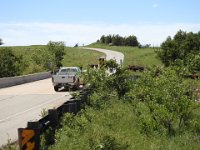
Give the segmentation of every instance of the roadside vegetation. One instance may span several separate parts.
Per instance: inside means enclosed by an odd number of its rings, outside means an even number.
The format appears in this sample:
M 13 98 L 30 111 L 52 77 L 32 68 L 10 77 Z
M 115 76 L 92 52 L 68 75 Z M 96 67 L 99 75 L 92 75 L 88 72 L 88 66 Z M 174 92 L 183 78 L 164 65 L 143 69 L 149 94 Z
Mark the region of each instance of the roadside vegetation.
M 112 150 L 138 149 L 198 149 L 200 142 L 199 138 L 200 132 L 200 114 L 199 105 L 196 101 L 195 87 L 189 84 L 172 68 L 152 68 L 144 72 L 138 79 L 134 78 L 128 70 L 121 69 L 117 67 L 117 72 L 111 76 L 107 75 L 104 69 L 96 70 L 88 70 L 87 74 L 84 76 L 87 83 L 89 83 L 93 91 L 88 104 L 85 109 L 80 112 L 75 116 L 67 113 L 63 118 L 61 124 L 62 128 L 57 130 L 55 136 L 55 144 L 48 148 L 54 150 L 61 150 L 66 148 L 75 150 L 81 149 L 85 150 L 92 149 L 114 149 Z
M 80 112 L 75 116 L 70 114 L 66 114 L 61 122 L 62 128 L 57 131 L 55 135 L 55 144 L 49 148 L 55 150 L 60 150 L 65 148 L 72 149 L 130 149 L 186 149 L 199 149 L 200 143 L 200 105 L 198 101 L 199 79 L 195 78 L 190 79 L 190 74 L 199 74 L 198 56 L 200 48 L 198 40 L 194 43 L 185 41 L 181 37 L 178 41 L 187 47 L 190 45 L 189 50 L 182 47 L 178 47 L 175 40 L 179 33 L 189 35 L 193 34 L 179 31 L 171 41 L 169 38 L 162 44 L 161 49 L 155 48 L 142 48 L 126 46 L 111 46 L 99 43 L 90 44 L 90 47 L 104 48 L 119 51 L 125 54 L 125 69 L 117 68 L 116 74 L 108 76 L 103 69 L 97 70 L 89 70 L 85 76 L 86 81 L 93 90 L 89 103 L 85 109 Z M 127 69 L 128 65 L 136 65 L 146 66 L 145 71 L 139 74 L 139 78 Z M 182 48 L 185 49 L 184 54 L 188 54 L 188 57 L 181 57 L 176 59 L 172 59 Z M 196 42 L 197 44 L 195 51 L 191 50 Z M 165 60 L 171 60 L 166 65 Z M 105 67 L 109 67 L 109 64 L 114 64 L 109 62 Z M 165 59 L 164 55 L 169 58 Z M 188 59 L 192 57 L 196 59 Z
M 13 76 L 30 74 L 35 73 L 47 71 L 54 71 L 57 67 L 64 66 L 81 66 L 84 68 L 86 68 L 88 64 L 96 62 L 98 62 L 98 57 L 102 56 L 103 54 L 102 53 L 88 50 L 84 50 L 79 48 L 76 48 L 66 47 L 63 42 L 54 42 L 50 41 L 47 45 L 24 46 L 6 47 L 0 47 L 0 77 L 9 77 Z

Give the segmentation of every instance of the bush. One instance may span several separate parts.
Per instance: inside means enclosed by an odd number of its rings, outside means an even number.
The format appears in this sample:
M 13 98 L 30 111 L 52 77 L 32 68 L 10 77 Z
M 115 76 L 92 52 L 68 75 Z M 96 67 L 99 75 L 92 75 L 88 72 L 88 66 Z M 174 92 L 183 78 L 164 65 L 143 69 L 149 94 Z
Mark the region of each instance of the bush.
M 53 70 L 57 67 L 58 68 L 62 66 L 62 61 L 64 58 L 65 53 L 64 48 L 65 50 L 65 46 L 64 42 L 55 42 L 51 41 L 47 44 L 47 48 L 49 52 L 53 57 L 51 57 L 52 66 L 52 70 Z
M 127 94 L 129 98 L 134 104 L 136 109 L 136 113 L 138 116 L 139 122 L 142 123 L 142 131 L 148 132 L 157 131 L 161 133 L 165 132 L 169 135 L 174 135 L 176 132 L 184 130 L 193 118 L 191 114 L 196 107 L 196 101 L 195 103 L 196 98 L 192 90 L 188 85 L 184 83 L 181 77 L 177 76 L 176 71 L 169 69 L 165 69 L 167 70 L 162 70 L 158 75 L 156 71 L 151 71 L 144 74 L 138 81 L 134 86 L 131 91 Z M 140 108 L 142 104 L 143 109 Z
M 126 149 L 129 147 L 130 143 L 129 139 L 124 135 L 122 130 L 118 130 L 123 126 L 124 121 L 121 120 L 133 119 L 130 114 L 128 118 L 124 118 L 124 114 L 130 113 L 131 109 L 126 108 L 119 100 L 117 103 L 108 107 L 104 107 L 101 111 L 97 111 L 92 108 L 88 108 L 84 111 L 83 111 L 78 115 L 74 117 L 70 114 L 66 114 L 63 119 L 63 128 L 59 130 L 56 134 L 56 145 L 53 146 L 52 149 L 66 149 L 64 148 L 73 149 L 109 149 Z
M 14 54 L 11 48 L 2 48 L 4 49 L 0 49 L 0 78 L 5 77 L 10 77 L 20 75 L 22 71 L 22 67 L 21 69 L 20 65 L 21 62 L 22 56 L 19 56 L 19 57 Z
M 188 33 L 184 32 L 180 30 L 180 31 L 177 32 L 173 39 L 170 37 L 167 38 L 161 45 L 161 50 L 157 52 L 158 56 L 164 64 L 166 66 L 176 65 L 175 61 L 179 60 L 183 61 L 183 65 L 187 67 L 191 72 L 199 71 L 199 67 L 200 43 L 200 32 L 196 33 L 191 33 L 193 32 Z

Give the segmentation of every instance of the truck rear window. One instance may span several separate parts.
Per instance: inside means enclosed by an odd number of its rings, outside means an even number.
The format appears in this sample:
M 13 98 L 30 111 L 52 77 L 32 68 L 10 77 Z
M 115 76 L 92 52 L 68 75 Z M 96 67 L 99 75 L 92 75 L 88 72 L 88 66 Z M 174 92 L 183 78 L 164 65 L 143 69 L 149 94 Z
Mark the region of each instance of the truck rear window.
M 79 71 L 78 70 L 74 68 L 68 68 L 60 70 L 59 74 L 62 75 L 75 74 Z

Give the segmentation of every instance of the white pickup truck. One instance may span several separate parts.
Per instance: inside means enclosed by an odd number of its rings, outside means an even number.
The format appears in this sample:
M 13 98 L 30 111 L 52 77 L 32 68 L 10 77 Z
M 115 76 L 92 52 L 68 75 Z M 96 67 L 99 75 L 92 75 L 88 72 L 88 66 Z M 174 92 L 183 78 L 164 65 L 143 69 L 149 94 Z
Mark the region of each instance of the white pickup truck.
M 52 75 L 52 80 L 55 92 L 56 90 L 57 92 L 59 88 L 63 87 L 67 89 L 69 88 L 73 88 L 78 89 L 80 84 L 79 73 L 80 75 L 81 71 L 79 67 L 61 67 L 58 72 L 54 75 Z

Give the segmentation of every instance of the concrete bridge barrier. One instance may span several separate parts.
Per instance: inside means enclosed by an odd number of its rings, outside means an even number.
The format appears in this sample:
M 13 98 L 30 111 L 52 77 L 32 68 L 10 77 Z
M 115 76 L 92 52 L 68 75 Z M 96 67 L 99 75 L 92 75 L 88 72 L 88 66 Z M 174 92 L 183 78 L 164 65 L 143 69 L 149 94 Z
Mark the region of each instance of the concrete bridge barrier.
M 44 79 L 49 78 L 51 77 L 51 73 L 49 72 L 44 72 L 40 73 L 32 74 L 21 76 L 12 77 L 0 78 L 0 88 L 3 88 L 17 85 L 26 83 L 40 80 Z

